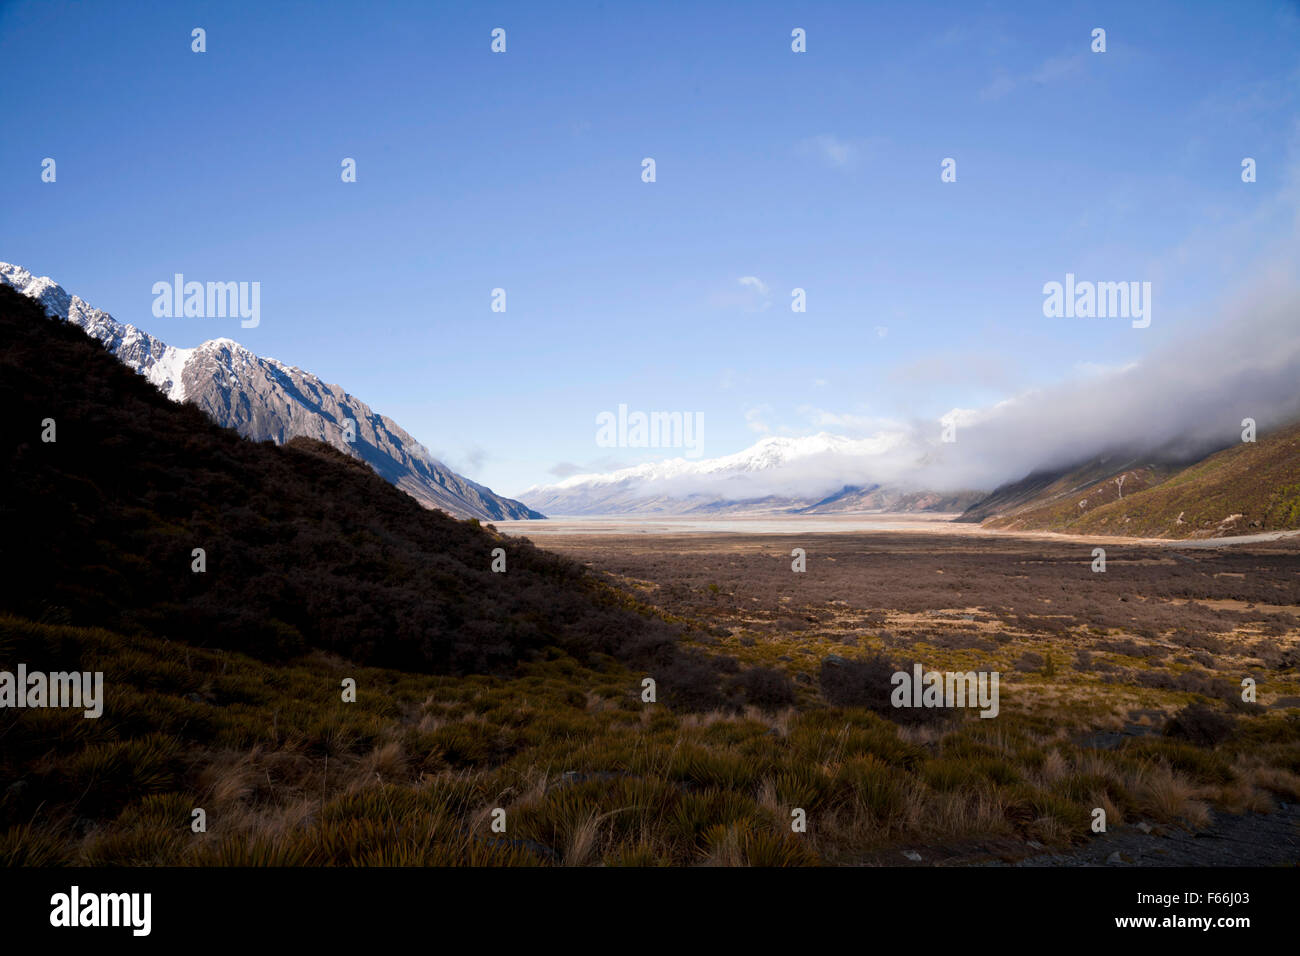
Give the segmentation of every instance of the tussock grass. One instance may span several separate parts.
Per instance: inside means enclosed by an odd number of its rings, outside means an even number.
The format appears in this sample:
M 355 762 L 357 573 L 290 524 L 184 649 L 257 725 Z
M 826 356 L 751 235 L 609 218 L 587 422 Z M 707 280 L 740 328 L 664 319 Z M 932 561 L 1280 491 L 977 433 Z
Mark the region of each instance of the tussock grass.
M 1143 818 L 1190 826 L 1204 824 L 1211 803 L 1232 809 L 1268 809 L 1275 799 L 1300 800 L 1300 761 L 1289 717 L 1265 714 L 1239 717 L 1233 736 L 1212 748 L 1152 733 L 1108 750 L 1077 745 L 1097 710 L 1074 714 L 1066 704 L 1053 721 L 1010 708 L 999 720 L 900 725 L 870 710 L 809 700 L 774 711 L 753 707 L 691 713 L 637 700 L 640 676 L 610 662 L 597 670 L 561 655 L 527 665 L 517 677 L 451 677 L 358 667 L 326 654 L 273 664 L 229 652 L 189 648 L 178 663 L 175 645 L 149 638 L 0 617 L 0 648 L 39 668 L 56 652 L 62 667 L 105 671 L 106 708 L 99 721 L 55 709 L 0 713 L 0 772 L 14 784 L 0 792 L 0 862 L 9 865 L 438 865 L 806 865 L 851 862 L 883 848 L 1016 836 L 1059 846 L 1087 838 L 1091 810 L 1100 805 L 1112 826 Z M 338 686 L 343 675 L 358 681 L 357 703 L 342 704 Z M 207 833 L 191 832 L 191 810 L 207 811 Z M 807 833 L 790 830 L 795 808 L 806 813 Z M 507 814 L 504 834 L 490 826 L 497 807 Z

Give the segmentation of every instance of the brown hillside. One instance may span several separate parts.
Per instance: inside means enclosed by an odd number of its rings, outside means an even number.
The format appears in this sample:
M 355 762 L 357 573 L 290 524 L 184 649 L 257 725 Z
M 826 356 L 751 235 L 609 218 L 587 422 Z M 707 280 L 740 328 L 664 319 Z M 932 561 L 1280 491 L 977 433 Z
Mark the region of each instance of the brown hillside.
M 988 526 L 1004 529 L 1046 530 L 1075 533 L 1178 538 L 1216 537 L 1300 528 L 1300 424 L 1294 424 L 1250 443 L 1243 443 L 1227 448 L 1179 471 L 1160 482 L 1160 468 L 1138 468 L 1090 486 L 1064 498 L 991 519 Z M 1125 478 L 1121 497 L 1118 479 Z

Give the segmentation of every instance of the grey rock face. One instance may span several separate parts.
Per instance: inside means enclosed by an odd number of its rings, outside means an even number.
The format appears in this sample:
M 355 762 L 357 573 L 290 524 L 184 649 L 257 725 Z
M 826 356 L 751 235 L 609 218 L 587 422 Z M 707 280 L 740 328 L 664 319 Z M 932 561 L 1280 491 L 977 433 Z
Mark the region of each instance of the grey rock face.
M 542 514 L 459 475 L 434 458 L 426 448 L 396 424 L 338 386 L 325 383 L 307 371 L 257 355 L 230 339 L 214 339 L 191 349 L 177 349 L 130 325 L 123 325 L 104 312 L 71 295 L 47 277 L 37 277 L 18 266 L 0 262 L 0 281 L 39 301 L 50 315 L 77 325 L 102 344 L 122 362 L 144 376 L 173 400 L 193 402 L 215 421 L 253 440 L 283 443 L 300 436 L 320 440 L 367 462 L 378 474 L 430 508 L 438 508 L 456 516 L 489 520 L 545 518 Z M 353 422 L 354 440 L 348 441 L 348 420 Z

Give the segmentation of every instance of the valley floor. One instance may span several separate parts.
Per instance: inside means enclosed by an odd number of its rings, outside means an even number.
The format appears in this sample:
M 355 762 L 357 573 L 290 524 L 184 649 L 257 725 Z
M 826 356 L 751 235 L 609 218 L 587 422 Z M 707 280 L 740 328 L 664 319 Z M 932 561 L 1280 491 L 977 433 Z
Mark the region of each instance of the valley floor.
M 764 515 L 705 518 L 682 516 L 630 516 L 552 517 L 543 521 L 527 520 L 496 521 L 494 526 L 503 533 L 528 537 L 540 541 L 559 536 L 607 535 L 620 536 L 699 534 L 710 535 L 739 534 L 859 534 L 879 532 L 905 532 L 960 537 L 1006 537 L 1084 542 L 1156 545 L 1175 547 L 1224 547 L 1268 542 L 1300 537 L 1300 530 L 1259 532 L 1254 534 L 1207 538 L 1149 538 L 1108 535 L 1088 535 L 1029 530 L 1002 530 L 978 523 L 957 521 L 959 514 L 931 513 L 867 513 L 861 514 L 795 516 L 787 515 Z
M 704 626 L 705 641 L 745 662 L 788 668 L 809 691 L 817 685 L 821 663 L 828 655 L 883 655 L 922 662 L 928 670 L 999 670 L 1008 723 L 1040 719 L 1065 729 L 1056 739 L 1077 748 L 1067 762 L 1088 761 L 1087 752 L 1122 752 L 1135 743 L 1160 741 L 1171 717 L 1191 700 L 1218 699 L 1239 713 L 1242 678 L 1255 679 L 1258 697 L 1249 714 L 1275 716 L 1286 780 L 1300 780 L 1300 537 L 1274 533 L 1213 541 L 1165 541 L 999 532 L 927 517 L 869 516 L 824 519 L 795 533 L 788 526 L 805 520 L 629 523 L 572 521 L 531 535 L 544 546 L 614 572 L 649 603 Z M 1245 787 L 1242 777 L 1222 789 L 1185 779 L 1183 825 L 1191 828 L 1124 829 L 1099 838 L 1075 833 L 1082 845 L 1064 856 L 1043 856 L 1062 865 L 1092 865 L 1121 852 L 1115 862 L 1234 864 L 1300 862 L 1300 824 L 1293 792 Z M 1047 854 L 1035 840 L 994 841 L 995 850 L 931 844 L 922 855 L 930 862 L 950 857 L 972 861 L 989 852 L 1010 860 Z M 944 751 L 943 733 L 905 728 L 902 733 Z M 1281 797 L 1279 815 L 1223 816 L 1225 810 L 1272 809 L 1274 797 Z M 1107 548 L 1106 573 L 1093 572 L 1093 547 Z M 808 570 L 792 572 L 792 549 L 804 549 Z M 875 855 L 875 862 L 907 864 L 898 850 Z M 1216 844 L 1209 837 L 1221 830 L 1236 835 Z M 1199 843 L 1190 836 L 1197 826 L 1207 826 Z M 862 532 L 879 524 L 906 528 Z
M 0 713 L 0 864 L 372 865 L 926 865 L 997 859 L 1065 865 L 1158 858 L 1159 850 L 1200 853 L 1217 834 L 1239 835 L 1230 854 L 1185 856 L 1195 864 L 1296 862 L 1294 805 L 1300 804 L 1300 540 L 1211 549 L 1128 543 L 1108 547 L 1105 573 L 1091 571 L 1093 541 L 914 531 L 782 534 L 638 533 L 535 534 L 541 544 L 599 568 L 626 600 L 680 624 L 686 646 L 752 677 L 740 708 L 690 669 L 647 673 L 610 660 L 580 664 L 558 651 L 508 677 L 431 676 L 364 667 L 321 653 L 281 664 L 91 628 L 0 617 L 0 659 L 111 672 L 105 716 L 95 722 L 58 710 Z M 998 671 L 1000 713 L 894 711 L 845 676 L 869 672 L 871 659 L 941 671 Z M 357 679 L 357 703 L 340 704 L 338 687 L 346 676 Z M 646 676 L 657 679 L 661 703 L 641 698 Z M 208 832 L 190 831 L 192 809 L 206 810 Z M 806 571 L 791 571 L 793 548 L 806 551 Z M 1241 701 L 1242 680 L 1255 682 L 1257 701 Z M 795 810 L 806 813 L 806 833 L 790 829 Z M 1098 809 L 1105 812 L 1106 836 L 1091 831 Z M 504 833 L 491 829 L 496 810 L 504 812 Z

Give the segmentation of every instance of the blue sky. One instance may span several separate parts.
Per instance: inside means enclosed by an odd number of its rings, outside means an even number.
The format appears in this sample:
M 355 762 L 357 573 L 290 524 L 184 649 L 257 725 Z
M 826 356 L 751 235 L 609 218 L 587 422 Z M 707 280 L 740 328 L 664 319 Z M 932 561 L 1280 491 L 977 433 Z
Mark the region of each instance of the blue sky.
M 0 78 L 8 111 L 0 145 L 0 257 L 57 280 L 87 301 L 180 347 L 223 335 L 341 385 L 396 421 L 465 474 L 509 495 L 553 479 L 557 464 L 603 469 L 644 459 L 639 451 L 597 448 L 595 416 L 618 406 L 703 413 L 705 456 L 731 454 L 765 434 L 865 433 L 880 419 L 936 417 L 952 407 L 979 407 L 1096 366 L 1122 365 L 1197 331 L 1278 241 L 1294 233 L 1300 79 L 1300 10 L 1295 2 L 881 5 L 861 3 L 77 4 L 0 4 Z M 1069 272 L 1097 280 L 1153 282 L 1153 325 L 1140 331 L 1123 321 L 1045 319 L 1041 287 Z M 261 282 L 261 326 L 243 330 L 236 319 L 153 318 L 151 286 L 178 271 L 189 279 Z M 942 158 L 957 159 L 957 183 L 939 182 Z M 342 158 L 357 159 L 358 183 L 340 182 Z M 808 53 L 790 52 L 792 28 L 807 30 Z M 191 53 L 191 28 L 207 30 L 207 53 Z M 807 313 L 789 311 L 792 288 L 807 290 Z M 489 51 L 492 28 L 507 30 L 506 54 Z M 1240 161 L 1256 158 L 1258 183 L 1241 182 Z M 1092 28 L 1107 30 L 1107 53 L 1090 52 Z M 58 182 L 41 183 L 40 162 L 56 158 Z M 494 287 L 507 289 L 507 313 L 490 311 Z M 657 182 L 641 182 L 642 157 L 656 159 Z

